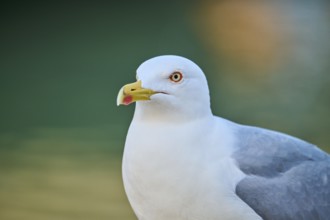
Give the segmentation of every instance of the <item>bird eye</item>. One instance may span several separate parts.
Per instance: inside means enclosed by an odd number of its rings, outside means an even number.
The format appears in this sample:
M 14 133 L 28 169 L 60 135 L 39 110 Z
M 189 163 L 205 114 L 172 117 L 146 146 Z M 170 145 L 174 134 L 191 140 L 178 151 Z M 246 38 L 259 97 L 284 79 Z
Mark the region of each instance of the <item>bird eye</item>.
M 181 81 L 183 78 L 183 76 L 181 72 L 175 71 L 177 72 L 173 72 L 170 76 L 169 79 L 173 82 L 177 83 Z

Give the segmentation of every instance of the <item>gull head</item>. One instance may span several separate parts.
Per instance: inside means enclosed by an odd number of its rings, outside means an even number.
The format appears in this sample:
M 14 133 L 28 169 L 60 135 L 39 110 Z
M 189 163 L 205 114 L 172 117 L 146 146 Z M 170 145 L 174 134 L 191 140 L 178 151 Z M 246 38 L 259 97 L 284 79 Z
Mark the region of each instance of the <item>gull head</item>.
M 133 83 L 123 86 L 120 90 L 117 99 L 117 105 L 128 105 L 134 102 L 137 102 L 136 106 L 135 117 L 152 118 L 163 118 L 167 120 L 172 118 L 177 119 L 188 119 L 202 117 L 211 114 L 209 92 L 206 78 L 202 70 L 193 62 L 183 57 L 172 55 L 165 55 L 152 58 L 144 62 L 138 67 L 136 77 L 137 81 Z

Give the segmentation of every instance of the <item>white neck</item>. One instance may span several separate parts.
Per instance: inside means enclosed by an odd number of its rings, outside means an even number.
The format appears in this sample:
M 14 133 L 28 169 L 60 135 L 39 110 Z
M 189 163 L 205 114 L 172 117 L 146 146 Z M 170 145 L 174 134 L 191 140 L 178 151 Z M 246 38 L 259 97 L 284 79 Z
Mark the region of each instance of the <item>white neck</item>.
M 158 123 L 163 122 L 171 122 L 180 123 L 189 122 L 193 121 L 212 117 L 213 115 L 209 104 L 203 105 L 201 104 L 192 108 L 172 108 L 172 106 L 164 105 L 158 103 L 148 102 L 138 102 L 135 107 L 134 120 L 140 120 L 146 122 L 150 122 L 154 121 Z M 199 109 L 198 106 L 202 106 Z
M 176 220 L 183 219 L 223 219 L 259 219 L 252 210 L 239 200 L 234 194 L 234 188 L 236 184 L 244 175 L 236 166 L 230 157 L 233 149 L 233 135 L 226 121 L 219 118 L 215 121 L 213 116 L 184 123 L 153 123 L 142 121 L 134 117 L 126 143 L 123 164 L 123 175 L 126 191 L 134 210 L 140 219 L 152 220 L 157 219 L 161 220 L 170 219 Z M 203 206 L 211 205 L 217 203 L 217 208 L 213 210 L 204 209 Z M 219 138 L 215 134 L 219 134 L 223 138 Z M 232 201 L 235 205 L 231 206 Z

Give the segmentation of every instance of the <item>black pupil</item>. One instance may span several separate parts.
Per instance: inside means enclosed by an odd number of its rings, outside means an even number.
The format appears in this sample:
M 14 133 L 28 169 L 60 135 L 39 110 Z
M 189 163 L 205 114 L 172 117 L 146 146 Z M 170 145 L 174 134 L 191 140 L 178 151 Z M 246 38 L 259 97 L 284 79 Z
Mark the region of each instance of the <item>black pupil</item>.
M 179 75 L 177 74 L 175 74 L 174 77 L 175 80 L 178 80 L 179 79 Z

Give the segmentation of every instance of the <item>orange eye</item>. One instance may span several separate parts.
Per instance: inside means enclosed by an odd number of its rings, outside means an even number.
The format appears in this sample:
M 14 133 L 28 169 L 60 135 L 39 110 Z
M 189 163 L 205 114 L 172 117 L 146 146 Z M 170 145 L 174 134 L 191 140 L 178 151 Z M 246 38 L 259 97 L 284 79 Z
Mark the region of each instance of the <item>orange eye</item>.
M 181 81 L 183 78 L 183 76 L 181 72 L 175 71 L 177 72 L 173 72 L 170 76 L 169 79 L 173 82 L 177 83 Z

